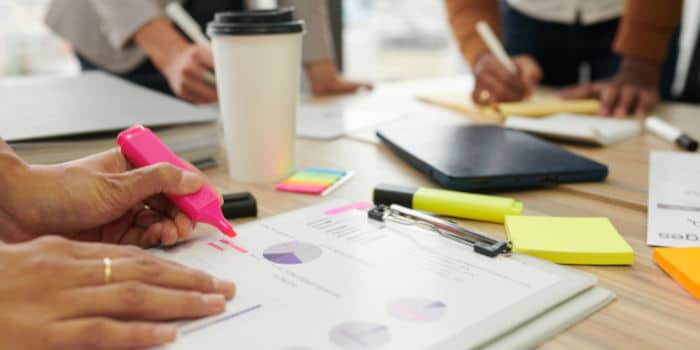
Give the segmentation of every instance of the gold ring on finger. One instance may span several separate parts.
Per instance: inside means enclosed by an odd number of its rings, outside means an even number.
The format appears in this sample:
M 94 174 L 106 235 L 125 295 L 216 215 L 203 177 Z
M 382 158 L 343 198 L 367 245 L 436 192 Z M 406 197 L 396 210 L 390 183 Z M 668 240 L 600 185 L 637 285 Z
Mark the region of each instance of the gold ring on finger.
M 104 269 L 104 284 L 108 284 L 111 282 L 112 272 L 112 265 L 111 260 L 108 256 L 103 259 Z

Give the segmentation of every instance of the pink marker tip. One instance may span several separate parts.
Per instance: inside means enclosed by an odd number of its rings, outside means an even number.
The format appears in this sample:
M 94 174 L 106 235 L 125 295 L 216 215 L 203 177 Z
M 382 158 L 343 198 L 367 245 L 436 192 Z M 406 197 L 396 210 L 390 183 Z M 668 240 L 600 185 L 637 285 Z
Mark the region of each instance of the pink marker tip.
M 227 236 L 231 238 L 234 238 L 238 235 L 232 227 L 227 230 L 226 229 L 223 233 Z

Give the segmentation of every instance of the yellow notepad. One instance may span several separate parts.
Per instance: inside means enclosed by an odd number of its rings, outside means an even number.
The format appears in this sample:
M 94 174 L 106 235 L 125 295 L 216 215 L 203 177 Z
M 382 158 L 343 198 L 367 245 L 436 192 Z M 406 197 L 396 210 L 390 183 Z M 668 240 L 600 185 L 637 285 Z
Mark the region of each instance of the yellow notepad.
M 538 257 L 553 262 L 563 264 L 610 265 L 631 265 L 634 260 L 634 253 L 632 249 L 616 230 L 607 218 L 576 218 L 554 217 L 516 216 L 507 216 L 505 222 L 507 234 L 512 243 L 515 251 Z

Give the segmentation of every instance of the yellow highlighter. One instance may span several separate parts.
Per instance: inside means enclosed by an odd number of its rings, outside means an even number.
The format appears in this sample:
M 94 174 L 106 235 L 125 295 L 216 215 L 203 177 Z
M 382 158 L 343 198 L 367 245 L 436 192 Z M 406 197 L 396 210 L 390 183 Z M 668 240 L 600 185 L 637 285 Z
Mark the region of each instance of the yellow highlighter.
M 503 223 L 507 215 L 521 215 L 523 210 L 523 203 L 510 198 L 436 189 L 411 187 L 383 184 L 379 184 L 374 188 L 373 199 L 374 203 L 388 205 L 395 204 L 435 214 L 461 218 L 499 223 Z

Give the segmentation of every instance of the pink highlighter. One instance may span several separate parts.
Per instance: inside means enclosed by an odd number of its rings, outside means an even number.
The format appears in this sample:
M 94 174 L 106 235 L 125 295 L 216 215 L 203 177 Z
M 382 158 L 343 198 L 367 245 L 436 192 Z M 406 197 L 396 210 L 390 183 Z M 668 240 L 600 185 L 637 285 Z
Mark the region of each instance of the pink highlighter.
M 136 125 L 121 132 L 117 138 L 117 142 L 121 149 L 122 154 L 133 164 L 137 167 L 142 167 L 164 162 L 168 163 L 185 170 L 191 170 L 191 168 L 178 158 L 151 130 L 140 125 Z M 214 226 L 227 236 L 232 238 L 237 235 L 230 223 L 223 217 L 218 195 L 205 183 L 199 191 L 189 195 L 164 195 L 174 203 L 193 221 L 206 223 Z

